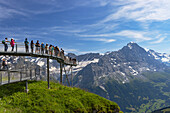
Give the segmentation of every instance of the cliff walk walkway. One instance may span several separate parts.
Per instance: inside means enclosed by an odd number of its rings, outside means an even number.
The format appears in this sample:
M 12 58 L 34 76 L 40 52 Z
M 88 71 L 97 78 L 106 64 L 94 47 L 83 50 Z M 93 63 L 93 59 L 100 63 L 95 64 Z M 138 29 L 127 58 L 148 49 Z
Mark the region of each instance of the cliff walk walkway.
M 72 67 L 77 65 L 76 59 L 73 59 L 66 56 L 64 56 L 64 53 L 59 51 L 57 54 L 55 52 L 51 54 L 41 54 L 41 52 L 36 53 L 34 52 L 26 52 L 25 49 L 25 45 L 21 43 L 22 44 L 17 44 L 16 42 L 15 46 L 14 51 L 11 51 L 11 48 L 9 44 L 8 46 L 8 50 L 6 51 L 4 51 L 4 44 L 0 43 L 0 56 L 5 56 L 3 57 L 10 56 L 14 56 L 33 57 L 46 58 L 47 62 L 47 69 L 46 67 L 47 76 L 48 88 L 50 88 L 50 69 L 49 71 L 50 65 L 49 60 L 52 59 L 52 60 L 56 60 L 60 65 L 60 84 L 64 83 L 63 82 L 63 72 L 65 72 L 66 78 L 65 76 L 65 80 L 67 80 L 69 85 L 70 85 L 70 83 L 68 75 L 71 75 L 71 80 L 73 80 Z M 10 70 L 9 68 L 5 69 L 0 69 L 0 85 L 8 84 L 11 83 L 15 82 L 26 81 L 26 90 L 27 88 L 27 80 L 29 80 L 36 79 L 39 75 L 37 73 L 36 67 L 32 66 L 31 68 L 23 70 Z M 14 76 L 12 80 L 11 73 L 16 73 L 20 76 L 18 76 L 15 78 Z M 65 66 L 68 66 L 71 67 L 66 70 Z M 33 74 L 33 70 L 34 72 L 34 77 Z M 22 75 L 26 74 L 25 75 L 25 76 Z M 2 74 L 5 73 L 7 74 Z

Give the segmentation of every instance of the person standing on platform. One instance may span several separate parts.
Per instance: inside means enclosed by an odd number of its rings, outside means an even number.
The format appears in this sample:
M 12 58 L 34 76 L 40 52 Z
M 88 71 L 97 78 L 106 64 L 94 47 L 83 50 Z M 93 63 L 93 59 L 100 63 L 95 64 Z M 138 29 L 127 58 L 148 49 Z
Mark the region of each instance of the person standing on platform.
M 54 46 L 52 44 L 52 56 L 54 52 Z
M 40 44 L 38 39 L 35 45 L 36 48 L 35 53 L 37 53 L 37 51 L 40 55 Z
M 30 44 L 31 50 L 32 54 L 34 50 L 34 43 L 32 39 Z
M 43 42 L 41 44 L 41 54 L 45 54 L 44 53 L 45 46 Z
M 49 55 L 52 55 L 52 45 L 50 45 L 49 48 Z
M 24 42 L 25 44 L 26 53 L 30 52 L 29 51 L 29 43 L 26 37 Z
M 1 42 L 4 44 L 4 50 L 6 53 L 8 49 L 8 45 L 7 42 L 9 42 L 8 39 L 9 38 L 4 38 L 6 39 Z
M 46 44 L 45 49 L 45 54 L 48 54 L 49 48 L 48 44 Z
M 57 45 L 54 49 L 55 53 L 55 56 L 58 56 L 60 51 Z
M 64 59 L 64 51 L 61 47 L 61 58 Z
M 14 47 L 15 43 L 14 39 L 12 37 L 10 44 L 12 48 L 11 52 L 12 51 L 13 52 L 14 51 Z

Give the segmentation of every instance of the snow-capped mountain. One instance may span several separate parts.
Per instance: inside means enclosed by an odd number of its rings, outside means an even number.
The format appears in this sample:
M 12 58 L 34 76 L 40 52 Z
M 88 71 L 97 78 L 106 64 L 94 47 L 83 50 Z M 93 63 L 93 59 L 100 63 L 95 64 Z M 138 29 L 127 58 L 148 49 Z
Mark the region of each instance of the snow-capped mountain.
M 83 85 L 87 84 L 87 80 L 89 85 L 90 84 L 94 86 L 101 86 L 107 81 L 111 79 L 113 79 L 121 83 L 126 83 L 130 81 L 131 79 L 136 78 L 140 78 L 145 79 L 142 75 L 143 72 L 150 71 L 164 71 L 167 67 L 166 65 L 156 59 L 155 58 L 152 54 L 148 52 L 137 44 L 132 42 L 131 42 L 118 51 L 111 52 L 104 55 L 99 58 L 98 62 L 91 63 L 86 66 L 81 70 L 77 73 L 75 85 L 80 87 Z
M 148 50 L 146 48 L 146 51 L 148 51 L 149 54 L 153 56 L 154 56 L 155 59 L 160 61 L 166 64 L 166 65 L 170 66 L 170 54 L 164 53 L 160 53 L 156 52 L 153 50 Z
M 87 77 L 87 78 L 95 81 L 95 85 L 101 84 L 103 80 L 104 79 L 108 79 L 113 78 L 118 81 L 122 83 L 124 83 L 128 82 L 131 78 L 136 77 L 142 77 L 141 73 L 145 71 L 162 71 L 167 67 L 163 64 L 170 65 L 170 55 L 163 53 L 163 54 L 155 52 L 156 51 L 144 49 L 137 44 L 133 42 L 130 42 L 124 47 L 118 51 L 111 52 L 107 52 L 103 55 L 102 55 L 98 53 L 90 53 L 82 55 L 76 55 L 72 53 L 68 53 L 70 54 L 66 55 L 72 58 L 76 58 L 79 64 L 75 67 L 73 67 L 73 73 L 78 76 L 80 82 L 84 80 L 82 79 Z M 12 68 L 19 66 L 21 66 L 16 64 L 22 64 L 30 62 L 32 65 L 43 68 L 42 69 L 42 76 L 46 76 L 46 59 L 42 58 L 34 58 L 28 57 L 24 58 L 22 57 L 4 56 L 0 56 L 0 58 L 1 62 L 4 57 L 8 62 L 8 66 L 9 64 L 11 69 Z M 54 60 L 50 60 L 50 75 L 54 77 L 56 79 L 58 79 L 60 75 L 58 74 L 60 73 L 59 64 Z M 64 68 L 69 69 L 69 65 Z M 160 63 L 163 62 L 164 64 Z

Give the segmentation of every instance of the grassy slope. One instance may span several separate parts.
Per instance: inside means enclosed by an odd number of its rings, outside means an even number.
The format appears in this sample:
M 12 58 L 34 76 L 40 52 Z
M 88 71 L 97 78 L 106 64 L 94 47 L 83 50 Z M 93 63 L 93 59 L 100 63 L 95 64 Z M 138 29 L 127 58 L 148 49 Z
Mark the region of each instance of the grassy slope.
M 22 82 L 11 84 L 0 86 L 0 111 L 1 113 L 8 112 L 52 112 L 60 113 L 73 112 L 91 112 L 94 110 L 108 112 L 113 112 L 117 109 L 120 109 L 118 105 L 115 103 L 105 99 L 99 96 L 85 91 L 77 88 L 72 88 L 63 86 L 59 84 L 54 83 L 50 83 L 50 85 L 51 89 L 47 89 L 47 82 L 41 81 L 37 82 L 29 81 L 28 88 L 29 86 L 29 92 L 27 93 L 24 92 L 25 86 L 25 82 Z

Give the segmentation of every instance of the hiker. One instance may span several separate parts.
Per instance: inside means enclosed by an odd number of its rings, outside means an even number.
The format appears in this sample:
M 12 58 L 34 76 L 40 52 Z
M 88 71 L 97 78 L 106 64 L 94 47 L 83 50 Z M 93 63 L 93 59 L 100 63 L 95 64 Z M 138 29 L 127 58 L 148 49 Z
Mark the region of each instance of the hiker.
M 29 43 L 26 37 L 24 42 L 25 44 L 26 53 L 30 52 L 29 51 Z
M 49 48 L 49 55 L 52 55 L 52 45 L 50 45 Z
M 32 39 L 30 44 L 31 50 L 32 54 L 34 50 L 34 43 Z
M 54 46 L 52 46 L 52 56 L 54 52 Z
M 57 45 L 54 49 L 55 53 L 55 56 L 58 56 L 60 51 Z
M 3 59 L 2 64 L 2 69 L 8 69 L 7 63 L 5 59 Z
M 64 59 L 64 51 L 61 47 L 61 53 L 60 54 L 62 59 Z
M 4 44 L 4 50 L 6 53 L 8 49 L 8 45 L 7 42 L 9 42 L 8 39 L 9 38 L 4 38 L 6 39 L 1 42 Z
M 36 52 L 40 53 L 40 46 L 39 41 L 38 39 L 35 45 L 36 47 L 35 53 L 38 53 Z
M 45 54 L 44 53 L 45 46 L 43 42 L 41 44 L 41 54 Z
M 45 49 L 45 54 L 48 54 L 49 49 L 48 44 L 46 44 Z
M 15 42 L 13 38 L 11 38 L 11 40 L 10 44 L 12 48 L 11 52 L 12 51 L 14 51 L 14 48 Z

